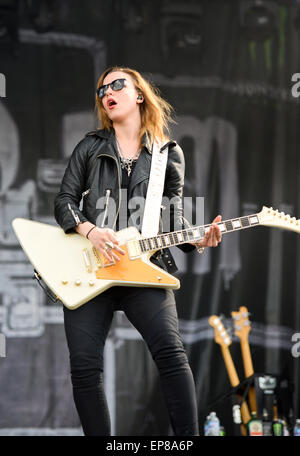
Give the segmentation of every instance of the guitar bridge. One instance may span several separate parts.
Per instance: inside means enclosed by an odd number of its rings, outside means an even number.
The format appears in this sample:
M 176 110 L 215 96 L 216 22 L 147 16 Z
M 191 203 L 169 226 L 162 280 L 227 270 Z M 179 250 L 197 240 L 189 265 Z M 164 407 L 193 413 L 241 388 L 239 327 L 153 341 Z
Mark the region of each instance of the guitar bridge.
M 92 248 L 97 264 L 97 266 L 103 268 L 114 265 L 116 264 L 115 260 L 114 260 L 110 262 L 104 257 L 100 254 L 99 253 L 95 247 Z

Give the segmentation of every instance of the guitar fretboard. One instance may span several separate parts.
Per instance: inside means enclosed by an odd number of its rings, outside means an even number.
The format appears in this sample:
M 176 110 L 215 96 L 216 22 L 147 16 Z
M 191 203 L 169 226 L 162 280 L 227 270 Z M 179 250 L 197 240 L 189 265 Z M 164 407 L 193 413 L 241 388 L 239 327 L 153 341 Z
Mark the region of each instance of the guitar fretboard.
M 165 248 L 191 242 L 196 242 L 200 241 L 204 238 L 205 234 L 213 224 L 204 225 L 157 235 L 157 236 L 141 239 L 138 241 L 142 253 Z M 253 214 L 246 216 L 227 220 L 219 222 L 217 224 L 222 234 L 248 228 L 259 224 L 260 222 L 257 214 Z

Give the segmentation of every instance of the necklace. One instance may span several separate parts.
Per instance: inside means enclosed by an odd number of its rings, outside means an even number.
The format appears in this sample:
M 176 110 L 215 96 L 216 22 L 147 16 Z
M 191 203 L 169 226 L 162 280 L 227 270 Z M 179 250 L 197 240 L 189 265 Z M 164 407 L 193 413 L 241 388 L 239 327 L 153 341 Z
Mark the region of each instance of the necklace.
M 138 149 L 133 157 L 127 158 L 124 157 L 123 154 L 121 147 L 117 138 L 116 136 L 116 141 L 118 149 L 119 155 L 121 162 L 121 167 L 122 169 L 126 169 L 128 176 L 129 177 L 131 173 L 132 169 L 132 165 L 133 163 L 138 157 L 140 150 L 141 149 Z

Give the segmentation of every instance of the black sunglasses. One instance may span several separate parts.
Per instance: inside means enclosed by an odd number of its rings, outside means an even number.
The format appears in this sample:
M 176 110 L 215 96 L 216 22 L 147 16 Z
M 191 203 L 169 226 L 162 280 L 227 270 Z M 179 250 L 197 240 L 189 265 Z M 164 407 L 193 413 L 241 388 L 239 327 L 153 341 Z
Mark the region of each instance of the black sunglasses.
M 105 95 L 109 86 L 115 91 L 117 91 L 121 90 L 124 86 L 125 81 L 126 79 L 124 78 L 120 78 L 122 79 L 117 79 L 108 84 L 100 86 L 97 90 L 97 95 L 98 93 L 99 98 L 103 98 Z

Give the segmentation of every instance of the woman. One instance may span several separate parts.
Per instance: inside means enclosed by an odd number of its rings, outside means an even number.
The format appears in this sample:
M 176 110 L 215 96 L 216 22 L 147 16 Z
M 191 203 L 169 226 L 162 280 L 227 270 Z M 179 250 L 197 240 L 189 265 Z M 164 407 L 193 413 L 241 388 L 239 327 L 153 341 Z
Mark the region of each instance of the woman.
M 121 190 L 127 189 L 129 198 L 146 196 L 150 170 L 153 140 L 167 142 L 168 123 L 171 119 L 171 107 L 137 71 L 127 68 L 111 67 L 102 74 L 97 84 L 96 107 L 102 129 L 89 133 L 76 147 L 71 157 L 63 179 L 60 191 L 55 200 L 55 218 L 66 233 L 75 231 L 85 237 L 109 260 L 119 261 L 124 252 L 119 246 L 115 233 L 120 224 Z M 140 333 L 146 342 L 158 369 L 171 424 L 175 435 L 198 435 L 197 406 L 193 376 L 178 331 L 178 320 L 173 291 L 164 289 L 135 287 L 113 287 L 75 310 L 64 307 L 64 323 L 69 350 L 74 400 L 85 435 L 110 435 L 110 420 L 103 385 L 103 349 L 115 309 L 122 310 Z M 184 177 L 184 158 L 181 148 L 173 141 L 168 141 L 168 155 L 163 196 L 172 198 L 171 229 L 182 224 L 182 209 L 181 202 Z M 219 215 L 197 248 L 202 249 L 207 246 L 217 246 L 221 239 L 221 233 L 216 223 L 222 219 Z M 165 268 L 174 266 L 170 253 L 163 251 L 152 260 Z M 109 200 L 115 202 L 110 206 L 116 208 L 115 215 L 108 217 L 107 204 Z M 196 246 L 185 243 L 181 248 L 185 251 L 193 250 Z M 83 199 L 83 207 L 79 209 L 80 200 Z M 132 214 L 128 208 L 126 218 Z

